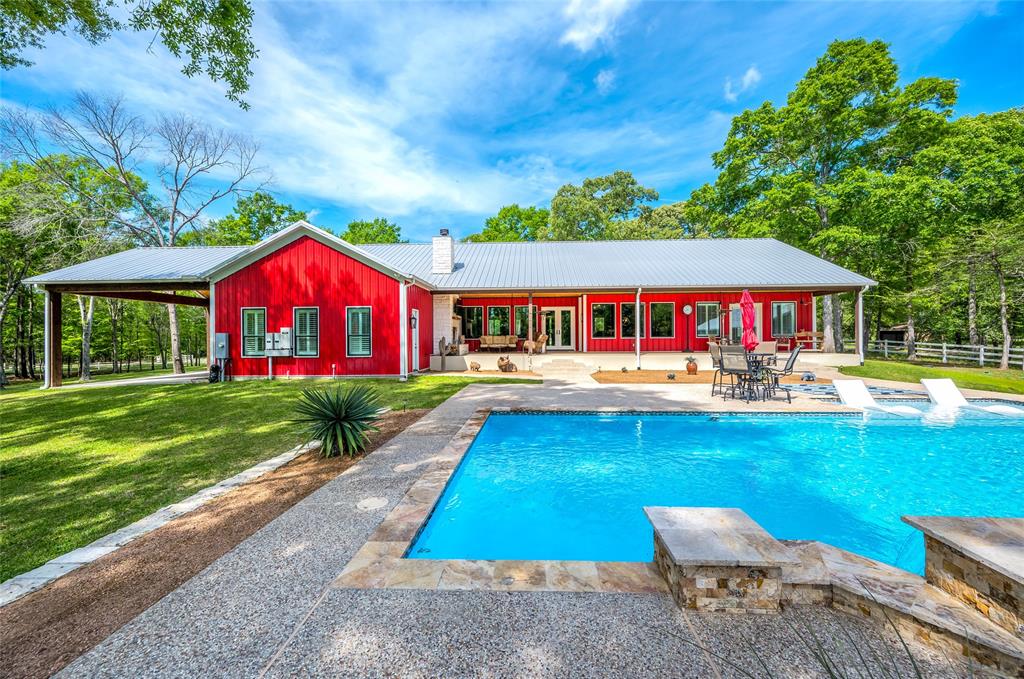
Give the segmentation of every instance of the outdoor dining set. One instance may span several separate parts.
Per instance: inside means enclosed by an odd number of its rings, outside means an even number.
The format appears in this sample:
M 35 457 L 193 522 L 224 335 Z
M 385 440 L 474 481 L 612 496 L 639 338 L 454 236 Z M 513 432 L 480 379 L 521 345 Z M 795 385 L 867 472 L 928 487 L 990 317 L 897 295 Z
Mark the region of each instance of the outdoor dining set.
M 712 396 L 719 394 L 726 398 L 740 398 L 748 402 L 755 400 L 766 400 L 773 397 L 780 391 L 784 392 L 788 403 L 792 401 L 790 391 L 782 384 L 781 379 L 793 373 L 795 364 L 801 350 L 798 345 L 791 351 L 784 364 L 780 367 L 778 361 L 778 346 L 776 342 L 759 342 L 756 346 L 749 350 L 741 344 L 720 344 L 716 342 L 709 342 L 709 350 L 715 371 L 712 383 Z

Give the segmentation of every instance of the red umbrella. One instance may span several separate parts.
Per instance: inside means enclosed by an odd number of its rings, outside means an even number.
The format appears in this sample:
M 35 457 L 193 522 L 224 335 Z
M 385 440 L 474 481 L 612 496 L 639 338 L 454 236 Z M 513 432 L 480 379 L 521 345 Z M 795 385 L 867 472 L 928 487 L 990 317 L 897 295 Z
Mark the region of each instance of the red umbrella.
M 755 330 L 755 309 L 754 302 L 748 290 L 743 290 L 740 302 L 743 332 L 741 341 L 744 347 L 747 351 L 753 351 L 759 343 Z

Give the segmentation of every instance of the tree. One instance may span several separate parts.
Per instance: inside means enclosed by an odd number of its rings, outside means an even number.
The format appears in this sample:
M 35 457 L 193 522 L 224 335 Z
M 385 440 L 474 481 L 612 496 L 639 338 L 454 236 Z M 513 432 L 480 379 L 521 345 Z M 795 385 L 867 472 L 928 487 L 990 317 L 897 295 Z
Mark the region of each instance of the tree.
M 723 221 L 735 236 L 772 236 L 840 263 L 864 236 L 857 224 L 846 218 L 851 209 L 851 182 L 862 167 L 886 170 L 914 152 L 915 145 L 907 141 L 946 122 L 956 98 L 956 82 L 925 77 L 901 89 L 898 85 L 898 70 L 885 42 L 857 39 L 833 42 L 788 96 L 786 105 L 777 108 L 767 101 L 756 109 L 745 111 L 734 119 L 724 147 L 713 155 L 714 164 L 721 172 L 712 189 L 717 195 L 710 201 L 705 188 L 700 197 L 704 203 L 728 214 Z M 822 306 L 825 351 L 833 351 L 841 335 L 840 308 L 827 295 Z
M 340 237 L 351 244 L 383 244 L 404 242 L 401 238 L 401 228 L 396 224 L 384 218 L 376 218 L 369 221 L 356 220 L 349 223 L 346 230 Z
M 258 191 L 248 196 L 240 196 L 232 213 L 220 219 L 211 220 L 208 225 L 183 234 L 179 244 L 186 245 L 250 245 L 255 244 L 297 221 L 306 220 L 308 215 L 305 211 L 295 210 L 291 205 L 280 203 L 270 194 L 262 191 Z
M 182 71 L 188 78 L 204 72 L 215 82 L 224 82 L 228 85 L 227 97 L 248 109 L 241 97 L 248 89 L 248 81 L 252 74 L 250 63 L 258 54 L 251 40 L 252 8 L 247 0 L 123 0 L 122 5 L 127 15 L 124 20 L 110 14 L 116 4 L 110 0 L 6 0 L 0 4 L 0 18 L 5 28 L 0 42 L 0 65 L 5 69 L 32 65 L 21 53 L 28 47 L 42 48 L 47 35 L 66 32 L 70 28 L 94 45 L 105 40 L 116 30 L 155 32 L 155 36 L 175 57 L 187 59 Z
M 470 235 L 465 238 L 465 242 L 500 242 L 533 241 L 547 228 L 550 213 L 548 209 L 531 206 L 524 208 L 516 204 L 503 206 L 496 215 L 488 218 L 483 229 L 480 233 Z
M 53 109 L 39 116 L 8 108 L 0 120 L 1 148 L 14 157 L 29 159 L 48 180 L 68 189 L 74 188 L 47 150 L 53 146 L 85 163 L 107 180 L 121 186 L 130 200 L 131 210 L 117 209 L 104 203 L 100 196 L 86 191 L 80 197 L 111 227 L 113 235 L 146 246 L 174 246 L 183 232 L 197 228 L 206 209 L 221 199 L 262 188 L 257 180 L 264 172 L 255 165 L 256 144 L 243 136 L 216 130 L 201 122 L 183 115 L 161 117 L 151 122 L 128 112 L 119 98 L 98 99 L 80 92 L 67 110 Z M 171 351 L 175 373 L 183 373 L 176 305 L 167 305 Z M 149 166 L 154 158 L 158 186 L 155 191 L 137 179 Z
M 598 240 L 606 238 L 610 227 L 614 227 L 615 223 L 635 219 L 647 214 L 651 209 L 645 202 L 657 200 L 659 195 L 657 191 L 640 185 L 631 172 L 619 170 L 610 175 L 585 179 L 581 185 L 567 184 L 561 187 L 552 200 L 550 221 L 543 238 L 550 240 Z

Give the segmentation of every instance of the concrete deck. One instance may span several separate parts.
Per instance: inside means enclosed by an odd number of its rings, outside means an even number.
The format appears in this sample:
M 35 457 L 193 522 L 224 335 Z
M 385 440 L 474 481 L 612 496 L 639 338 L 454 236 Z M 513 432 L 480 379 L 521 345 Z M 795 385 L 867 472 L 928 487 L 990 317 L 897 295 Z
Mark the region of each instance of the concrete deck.
M 249 676 L 318 675 L 347 676 L 656 676 L 721 677 L 738 675 L 704 646 L 755 673 L 762 670 L 750 647 L 751 640 L 777 676 L 822 676 L 803 640 L 811 628 L 848 667 L 856 664 L 855 652 L 842 640 L 864 635 L 882 658 L 899 647 L 856 618 L 816 607 L 793 609 L 780 616 L 752 619 L 681 612 L 667 594 L 389 590 L 331 588 L 331 582 L 478 407 L 619 407 L 745 409 L 743 402 L 707 401 L 707 386 L 581 386 L 471 385 L 367 458 L 296 505 L 61 672 L 64 677 Z M 952 676 L 950 662 L 910 640 L 916 658 L 928 676 Z M 778 409 L 799 409 L 814 401 L 796 396 L 793 405 L 777 404 Z

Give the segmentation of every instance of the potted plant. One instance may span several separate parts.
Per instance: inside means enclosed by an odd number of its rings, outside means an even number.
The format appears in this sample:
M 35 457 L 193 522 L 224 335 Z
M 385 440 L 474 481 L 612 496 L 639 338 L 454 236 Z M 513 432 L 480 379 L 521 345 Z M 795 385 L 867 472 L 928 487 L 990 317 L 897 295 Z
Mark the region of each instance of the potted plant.
M 686 369 L 688 375 L 693 375 L 697 374 L 698 370 L 696 359 L 692 356 L 688 356 L 686 359 Z

